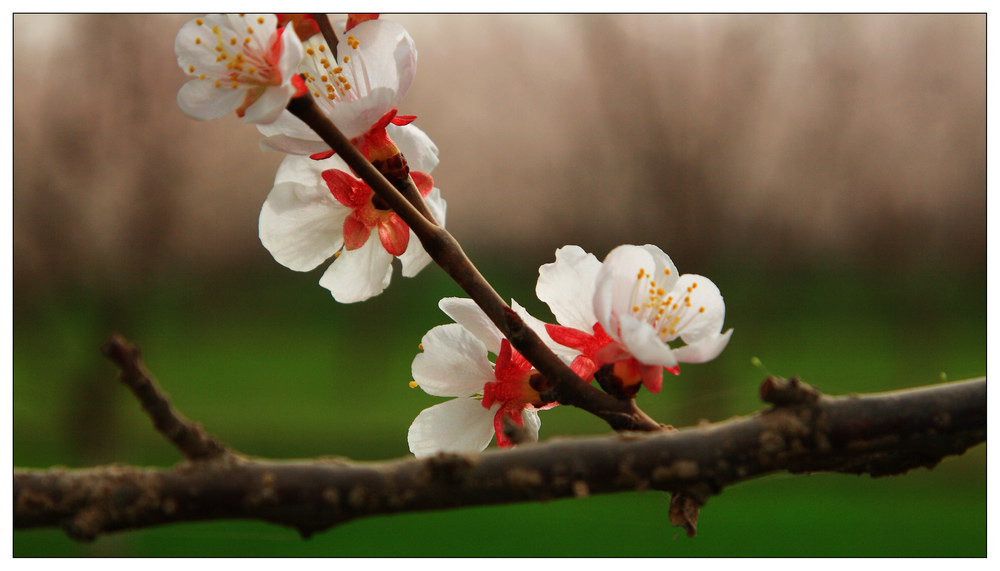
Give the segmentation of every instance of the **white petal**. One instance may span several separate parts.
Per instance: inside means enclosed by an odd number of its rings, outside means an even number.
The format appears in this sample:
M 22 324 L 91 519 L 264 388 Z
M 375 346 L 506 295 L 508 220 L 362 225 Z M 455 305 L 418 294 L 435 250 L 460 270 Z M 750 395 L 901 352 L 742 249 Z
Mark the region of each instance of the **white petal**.
M 719 334 L 723 325 L 725 313 L 725 305 L 718 287 L 709 279 L 699 275 L 691 274 L 684 274 L 680 279 L 674 289 L 676 299 L 681 299 L 685 296 L 689 296 L 691 305 L 690 310 L 697 312 L 689 321 L 682 318 L 684 323 L 679 336 L 688 344 L 694 343 L 704 337 L 713 337 Z M 699 312 L 699 308 L 705 308 L 704 312 Z M 686 292 L 688 288 L 692 288 L 690 292 Z
M 369 83 L 372 88 L 387 87 L 393 92 L 393 97 L 389 102 L 390 108 L 398 108 L 412 81 L 416 70 L 417 53 L 414 43 L 405 28 L 397 22 L 390 20 L 377 19 L 364 22 L 349 31 L 359 43 L 360 58 L 365 62 Z M 346 41 L 346 35 L 341 35 L 339 51 L 341 55 L 350 53 Z
M 405 277 L 413 277 L 428 264 L 433 260 L 423 247 L 416 235 L 411 228 L 410 239 L 407 249 L 399 258 L 402 265 L 402 272 Z M 438 188 L 433 188 L 425 199 L 428 208 L 441 227 L 445 226 L 446 210 L 446 202 L 442 199 Z
M 317 168 L 308 158 L 288 156 L 282 163 L 276 176 L 276 184 L 269 194 L 262 207 L 259 219 L 259 236 L 263 245 L 279 263 L 295 271 L 309 271 L 334 254 L 343 244 L 343 222 L 351 210 L 339 204 L 333 197 L 319 175 Z
M 570 245 L 556 250 L 556 262 L 540 266 L 536 290 L 537 297 L 547 304 L 560 325 L 589 332 L 597 321 L 594 311 L 594 294 L 597 276 L 601 268 L 601 263 L 591 254 L 587 254 L 580 246 Z
M 439 162 L 438 156 L 439 152 L 437 147 L 425 133 L 413 124 L 398 126 L 390 124 L 386 129 L 388 135 L 393 141 L 404 156 L 411 171 L 415 171 L 430 174 Z
M 490 353 L 499 354 L 502 336 L 499 330 L 480 308 L 471 299 L 450 297 L 442 299 L 439 303 L 441 310 L 477 338 Z
M 656 365 L 666 367 L 672 367 L 676 365 L 676 358 L 669 346 L 660 340 L 652 326 L 645 322 L 637 319 L 631 315 L 626 314 L 621 316 L 621 342 L 640 363 L 646 365 Z
M 524 423 L 524 428 L 532 441 L 537 441 L 539 437 L 540 421 L 537 410 L 532 410 L 526 409 L 522 411 L 522 419 Z
M 660 248 L 654 245 L 647 244 L 641 247 L 645 250 L 652 256 L 655 264 L 652 280 L 657 283 L 657 287 L 662 288 L 668 291 L 674 288 L 679 277 L 679 273 L 669 256 L 663 252 Z
M 527 326 L 531 329 L 540 337 L 544 344 L 565 362 L 569 364 L 575 356 L 580 352 L 575 350 L 554 342 L 545 328 L 545 322 L 530 315 L 525 308 L 512 299 L 511 302 L 511 307 L 518 316 L 520 316 Z
M 262 150 L 275 150 L 292 154 L 309 155 L 330 150 L 329 146 L 321 140 L 319 136 L 303 122 L 285 109 L 274 122 L 264 125 L 258 123 L 257 128 L 266 137 L 259 143 Z
M 632 305 L 632 296 L 641 269 L 647 275 L 655 270 L 656 265 L 652 254 L 642 247 L 631 245 L 623 245 L 612 250 L 605 259 L 597 276 L 594 299 L 594 309 L 597 320 L 611 337 L 617 338 L 619 325 L 619 317 L 628 314 Z
M 226 115 L 236 110 L 242 104 L 248 91 L 240 86 L 233 90 L 227 86 L 217 88 L 213 79 L 195 79 L 184 84 L 178 92 L 177 101 L 179 106 L 184 113 L 193 118 L 200 120 L 206 120 L 215 119 Z
M 377 232 L 373 231 L 368 240 L 362 247 L 352 251 L 342 250 L 341 254 L 326 271 L 319 282 L 321 286 L 331 291 L 334 299 L 341 303 L 353 303 L 363 301 L 381 293 L 389 285 L 392 272 L 392 255 L 385 250 L 378 238 Z
M 494 405 L 493 409 L 483 408 L 481 401 L 467 398 L 457 398 L 431 407 L 422 411 L 410 426 L 407 437 L 410 451 L 418 457 L 425 457 L 441 452 L 480 452 L 488 446 L 494 435 L 493 418 L 499 405 Z
M 434 396 L 467 397 L 483 392 L 484 384 L 495 380 L 492 365 L 488 358 L 486 347 L 461 325 L 454 323 L 435 327 L 425 334 L 421 342 L 423 351 L 415 357 L 411 367 L 413 378 L 424 391 Z
M 273 123 L 281 114 L 287 106 L 294 92 L 294 88 L 291 85 L 283 87 L 268 87 L 255 102 L 246 109 L 243 119 L 244 123 L 253 124 L 264 124 Z
M 696 363 L 707 362 L 718 356 L 727 345 L 733 331 L 733 329 L 729 329 L 726 333 L 719 335 L 706 336 L 691 344 L 683 346 L 673 350 L 674 356 L 678 362 Z

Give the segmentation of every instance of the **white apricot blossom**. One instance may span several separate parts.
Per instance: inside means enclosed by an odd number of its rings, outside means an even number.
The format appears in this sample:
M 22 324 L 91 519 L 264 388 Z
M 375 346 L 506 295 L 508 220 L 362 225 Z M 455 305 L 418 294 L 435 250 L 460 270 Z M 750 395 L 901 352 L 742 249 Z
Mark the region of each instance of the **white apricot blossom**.
M 472 299 L 444 298 L 438 306 L 456 322 L 432 328 L 422 339 L 422 352 L 416 356 L 412 364 L 413 386 L 419 386 L 430 395 L 456 398 L 427 408 L 417 416 L 408 431 L 408 443 L 411 451 L 419 458 L 442 452 L 479 452 L 487 447 L 495 434 L 500 448 L 513 447 L 513 442 L 503 433 L 503 418 L 508 418 L 525 429 L 530 439 L 537 440 L 540 427 L 538 412 L 556 406 L 555 402 L 545 403 L 538 392 L 542 378 L 527 360 L 516 351 Z M 515 301 L 511 306 L 531 328 L 541 328 L 541 322 L 532 318 Z M 489 361 L 489 352 L 497 355 L 495 363 Z
M 193 19 L 184 25 L 175 37 L 175 52 L 181 69 L 192 78 L 178 91 L 178 104 L 187 115 L 200 120 L 216 119 L 234 111 L 248 123 L 267 124 L 276 121 L 293 97 L 306 94 L 306 86 L 297 71 L 304 52 L 301 42 L 294 32 L 285 33 L 286 27 L 278 27 L 275 14 L 213 14 Z
M 679 375 L 679 362 L 698 363 L 715 359 L 727 345 L 733 329 L 721 333 L 725 312 L 723 298 L 713 282 L 702 276 L 690 274 L 680 275 L 670 258 L 655 245 L 623 245 L 612 250 L 602 263 L 578 246 L 566 246 L 556 251 L 556 261 L 540 268 L 536 291 L 537 296 L 550 307 L 560 325 L 545 325 L 552 340 L 578 352 L 570 368 L 587 380 L 607 366 L 606 375 L 620 385 L 616 389 L 626 394 L 635 394 L 640 382 L 653 392 L 661 390 L 663 368 Z M 684 344 L 670 345 L 678 339 Z

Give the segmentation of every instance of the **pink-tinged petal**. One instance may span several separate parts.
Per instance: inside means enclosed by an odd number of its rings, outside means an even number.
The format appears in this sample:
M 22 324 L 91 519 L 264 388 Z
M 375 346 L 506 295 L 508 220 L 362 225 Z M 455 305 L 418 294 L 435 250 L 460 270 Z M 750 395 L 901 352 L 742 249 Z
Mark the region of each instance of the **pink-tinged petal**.
M 629 313 L 633 305 L 632 295 L 640 275 L 648 275 L 655 270 L 655 262 L 652 255 L 642 247 L 630 245 L 623 245 L 612 250 L 605 259 L 597 275 L 594 299 L 594 309 L 597 320 L 612 338 L 619 339 L 619 319 Z
M 343 239 L 345 248 L 349 251 L 361 248 L 368 240 L 371 232 L 369 227 L 359 220 L 352 214 L 345 219 L 343 226 Z
M 540 300 L 546 303 L 561 325 L 589 332 L 597 319 L 594 313 L 594 294 L 597 276 L 602 264 L 593 256 L 574 244 L 556 250 L 556 262 L 540 266 L 536 289 L 536 294 Z
M 411 228 L 411 234 L 408 246 L 405 253 L 399 257 L 402 267 L 402 272 L 405 277 L 413 277 L 428 264 L 432 261 Z M 439 189 L 434 188 L 429 195 L 425 198 L 425 202 L 432 214 L 441 226 L 445 226 L 446 216 L 446 202 L 441 198 Z
M 410 234 L 410 229 L 396 213 L 392 213 L 387 216 L 381 217 L 378 224 L 378 231 L 380 242 L 387 252 L 395 256 L 401 256 L 406 250 L 409 242 Z
M 407 438 L 410 450 L 417 457 L 426 457 L 442 452 L 480 452 L 488 446 L 494 434 L 492 419 L 495 412 L 481 406 L 481 401 L 469 398 L 457 398 L 431 407 L 421 412 L 410 426 Z
M 297 34 L 293 33 L 284 33 L 287 28 L 279 28 L 276 32 L 278 35 L 276 45 L 281 46 L 277 50 L 277 62 L 278 68 L 281 72 L 281 83 L 287 85 L 291 83 L 297 74 L 299 65 L 304 55 L 304 49 L 301 41 Z
M 372 193 L 365 183 L 355 178 L 346 172 L 336 169 L 330 169 L 322 171 L 322 177 L 334 198 L 342 205 L 352 208 L 358 208 L 367 204 Z
M 421 340 L 423 351 L 414 358 L 411 370 L 414 379 L 425 392 L 435 396 L 458 397 L 469 397 L 481 392 L 485 384 L 494 380 L 493 367 L 489 360 L 486 347 L 461 325 L 455 323 L 434 327 Z
M 715 358 L 724 350 L 728 343 L 734 329 L 730 329 L 723 334 L 700 338 L 697 342 L 674 349 L 673 352 L 675 359 L 680 362 L 695 363 L 707 362 Z
M 177 102 L 182 111 L 189 116 L 198 120 L 209 120 L 219 118 L 235 111 L 242 104 L 246 95 L 246 89 L 232 89 L 227 86 L 215 87 L 215 81 L 208 79 L 202 80 L 196 79 L 188 82 L 182 86 L 178 93 Z
M 406 159 L 411 171 L 418 171 L 430 174 L 439 162 L 439 149 L 424 132 L 414 125 L 409 125 L 402 127 L 390 125 L 386 127 L 386 132 Z
M 349 251 L 342 251 L 340 256 L 331 264 L 320 280 L 320 285 L 330 291 L 336 301 L 343 303 L 353 303 L 363 301 L 381 293 L 390 283 L 392 271 L 392 256 L 388 254 L 377 240 L 369 240 L 360 249 Z
M 630 315 L 622 315 L 621 320 L 621 341 L 628 351 L 642 365 L 656 365 L 662 367 L 671 367 L 678 364 L 669 346 L 658 337 L 655 330 L 647 323 L 636 319 Z
M 336 202 L 318 176 L 318 171 L 312 168 L 311 162 L 304 158 L 289 156 L 281 164 L 276 175 L 276 183 L 264 203 L 259 217 L 259 234 L 261 242 L 279 263 L 295 271 L 309 271 L 334 254 L 342 245 L 342 228 L 344 220 L 351 211 Z
M 461 325 L 480 341 L 488 351 L 495 354 L 499 353 L 503 337 L 495 325 L 471 299 L 450 297 L 442 299 L 439 303 L 440 309 L 457 323 Z
M 642 365 L 640 368 L 642 381 L 645 387 L 653 393 L 657 393 L 661 391 L 663 380 L 663 367 L 657 366 L 650 366 Z

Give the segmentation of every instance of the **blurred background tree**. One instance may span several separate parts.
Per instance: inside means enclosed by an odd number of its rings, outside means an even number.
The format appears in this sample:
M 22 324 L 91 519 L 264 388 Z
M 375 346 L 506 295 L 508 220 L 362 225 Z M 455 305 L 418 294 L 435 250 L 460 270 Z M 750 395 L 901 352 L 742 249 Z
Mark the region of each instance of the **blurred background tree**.
M 755 355 L 775 374 L 797 374 L 829 394 L 887 390 L 986 373 L 986 30 L 985 15 L 408 15 L 396 17 L 414 36 L 420 55 L 419 72 L 402 108 L 439 145 L 442 162 L 433 175 L 449 204 L 448 227 L 503 297 L 514 297 L 540 318 L 551 318 L 533 293 L 538 266 L 553 260 L 555 248 L 573 242 L 601 257 L 619 243 L 655 243 L 670 254 L 682 272 L 709 275 L 727 297 L 727 326 L 737 328 L 728 350 L 712 364 L 685 368 L 659 395 L 640 394 L 640 405 L 655 418 L 678 426 L 754 411 L 761 372 L 748 364 Z M 419 411 L 437 400 L 406 387 L 415 347 L 426 330 L 449 320 L 435 308 L 438 298 L 462 293 L 433 267 L 410 281 L 397 275 L 386 293 L 362 305 L 338 306 L 318 284 L 319 271 L 299 275 L 276 264 L 257 239 L 256 218 L 282 156 L 257 150 L 258 133 L 234 117 L 199 124 L 179 112 L 175 94 L 186 78 L 176 67 L 173 37 L 188 15 L 14 15 L 13 307 L 14 465 L 86 465 L 113 461 L 170 466 L 179 458 L 153 431 L 96 349 L 115 330 L 143 346 L 147 362 L 181 410 L 242 451 L 274 458 L 339 454 L 367 460 L 406 455 L 405 429 Z M 538 525 L 574 537 L 621 523 L 633 538 L 515 555 L 985 555 L 985 450 L 984 446 L 932 470 L 877 482 L 839 477 L 772 478 L 731 490 L 708 503 L 697 540 L 672 542 L 664 495 L 642 494 L 361 521 L 302 543 L 293 532 L 259 524 L 204 524 L 129 533 L 80 546 L 53 532 L 16 532 L 14 555 L 496 555 L 486 532 L 498 518 L 521 522 L 512 542 Z M 545 414 L 541 436 L 607 432 L 601 421 L 562 407 Z M 797 539 L 774 545 L 775 530 Z

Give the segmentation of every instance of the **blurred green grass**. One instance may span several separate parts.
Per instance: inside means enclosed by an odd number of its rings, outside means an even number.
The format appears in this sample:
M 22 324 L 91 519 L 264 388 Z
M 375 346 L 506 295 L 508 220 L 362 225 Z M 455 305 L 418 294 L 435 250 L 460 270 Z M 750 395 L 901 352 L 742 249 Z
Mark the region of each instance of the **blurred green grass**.
M 410 364 L 424 332 L 448 320 L 435 306 L 440 297 L 462 293 L 433 267 L 410 281 L 398 276 L 385 294 L 361 305 L 337 305 L 316 283 L 319 275 L 274 270 L 221 282 L 181 276 L 126 295 L 78 289 L 44 296 L 15 308 L 13 352 L 15 467 L 82 466 L 113 461 L 170 467 L 180 457 L 156 432 L 127 391 L 113 382 L 117 371 L 100 357 L 97 349 L 114 329 L 142 346 L 147 365 L 180 410 L 243 453 L 282 459 L 336 454 L 370 461 L 407 455 L 406 428 L 418 412 L 440 400 L 408 387 Z M 884 479 L 835 475 L 773 476 L 729 488 L 703 509 L 698 537 L 690 540 L 667 522 L 667 494 L 644 492 L 545 503 L 398 515 L 357 521 L 302 541 L 294 531 L 255 522 L 219 522 L 181 525 L 119 534 L 79 545 L 54 529 L 14 532 L 14 556 L 986 556 L 986 450 L 985 445 L 935 468 Z M 983 375 L 986 369 L 986 275 L 914 271 L 883 274 L 831 268 L 779 273 L 730 266 L 697 270 L 713 278 L 727 299 L 726 325 L 737 329 L 726 352 L 710 364 L 687 366 L 656 395 L 640 393 L 640 405 L 655 418 L 679 427 L 758 410 L 757 387 L 766 373 L 749 364 L 754 355 L 774 374 L 800 377 L 830 394 L 882 391 Z M 479 265 L 503 297 L 513 297 L 542 319 L 552 318 L 533 295 L 535 270 L 487 262 Z M 607 433 L 601 421 L 566 406 L 544 412 L 541 436 Z

